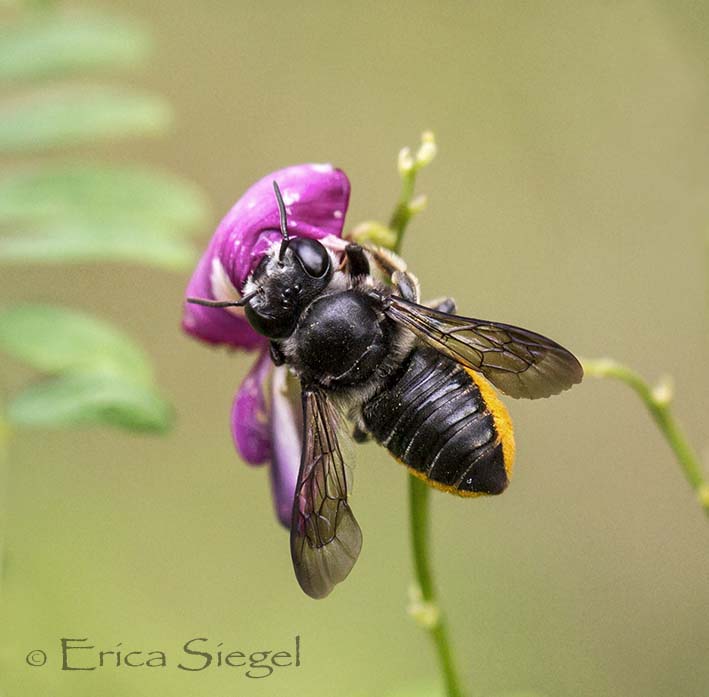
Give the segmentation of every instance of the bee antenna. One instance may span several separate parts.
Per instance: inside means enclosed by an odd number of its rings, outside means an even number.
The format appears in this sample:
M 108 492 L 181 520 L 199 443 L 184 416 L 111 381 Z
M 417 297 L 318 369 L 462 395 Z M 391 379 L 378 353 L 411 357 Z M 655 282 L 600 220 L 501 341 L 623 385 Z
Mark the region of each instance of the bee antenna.
M 287 221 L 285 204 L 277 182 L 274 179 L 273 186 L 279 210 L 280 229 L 283 239 L 279 252 L 279 262 L 282 262 L 284 256 L 290 240 L 287 227 Z
M 259 291 L 256 290 L 243 297 L 238 301 L 218 301 L 206 299 L 188 297 L 186 300 L 189 303 L 209 307 L 215 308 L 238 307 L 242 307 L 248 303 L 253 297 L 257 295 Z

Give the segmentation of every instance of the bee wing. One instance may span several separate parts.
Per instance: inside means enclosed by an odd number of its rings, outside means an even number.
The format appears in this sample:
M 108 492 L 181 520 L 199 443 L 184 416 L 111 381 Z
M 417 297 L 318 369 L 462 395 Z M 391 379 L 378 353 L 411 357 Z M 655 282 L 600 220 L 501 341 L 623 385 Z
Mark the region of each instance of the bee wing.
M 315 390 L 304 389 L 302 393 L 304 440 L 299 474 L 296 487 L 291 530 L 291 554 L 296 577 L 304 592 L 314 598 L 322 598 L 328 595 L 336 585 L 347 577 L 358 557 L 361 548 L 362 532 L 348 504 L 344 462 L 336 435 L 337 418 L 325 395 Z
M 557 394 L 582 380 L 583 372 L 581 364 L 569 351 L 550 339 L 522 328 L 495 322 L 457 316 L 437 311 L 391 295 L 387 316 L 412 331 L 419 339 L 463 365 L 481 373 L 504 393 L 512 397 L 534 399 Z

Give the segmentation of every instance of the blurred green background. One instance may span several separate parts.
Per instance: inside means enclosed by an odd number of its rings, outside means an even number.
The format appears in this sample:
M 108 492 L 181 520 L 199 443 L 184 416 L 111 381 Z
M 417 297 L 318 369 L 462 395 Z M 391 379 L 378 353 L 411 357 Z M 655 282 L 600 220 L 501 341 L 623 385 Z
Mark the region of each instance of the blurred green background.
M 148 68 L 126 80 L 169 96 L 179 117 L 170 137 L 93 150 L 116 161 L 146 160 L 196 180 L 213 198 L 213 219 L 202 231 L 205 245 L 215 224 L 249 184 L 273 169 L 305 161 L 330 161 L 347 171 L 353 186 L 348 228 L 365 218 L 386 218 L 398 194 L 395 153 L 429 127 L 438 135 L 439 157 L 420 177 L 419 190 L 430 194 L 429 209 L 412 223 L 403 249 L 427 296 L 452 294 L 464 313 L 514 323 L 548 334 L 584 357 L 613 356 L 653 379 L 668 371 L 676 380 L 676 413 L 699 450 L 707 447 L 707 192 L 709 188 L 709 6 L 703 2 L 341 3 L 116 1 L 109 7 L 152 25 L 159 47 Z M 301 593 L 292 575 L 287 536 L 272 515 L 267 471 L 239 463 L 227 428 L 231 399 L 253 357 L 206 348 L 180 333 L 181 297 L 190 272 L 168 273 L 133 265 L 2 267 L 0 296 L 4 302 L 50 302 L 80 308 L 114 321 L 143 344 L 156 364 L 159 382 L 178 410 L 178 425 L 168 438 L 134 436 L 107 429 L 19 433 L 12 443 L 5 476 L 6 552 L 0 644 L 0 684 L 6 697 L 47 696 L 403 695 L 436 684 L 437 669 L 428 640 L 404 612 L 410 572 L 405 471 L 375 445 L 357 446 L 352 504 L 365 534 L 363 553 L 350 578 L 326 601 L 314 602 Z M 553 401 L 507 402 L 516 424 L 518 456 L 514 483 L 503 497 L 474 501 L 433 493 L 435 567 L 462 676 L 474 697 L 511 695 L 652 697 L 709 695 L 709 528 L 678 466 L 635 396 L 619 383 L 590 380 Z M 70 673 L 58 670 L 59 637 L 88 637 L 97 648 L 160 649 L 175 657 L 185 640 L 199 636 L 244 651 L 287 648 L 301 635 L 302 665 L 257 681 L 245 678 L 242 669 L 214 668 L 200 672 L 122 668 Z M 27 380 L 27 374 L 3 357 L 0 387 L 8 393 Z M 45 668 L 29 668 L 23 657 L 36 647 L 50 654 Z

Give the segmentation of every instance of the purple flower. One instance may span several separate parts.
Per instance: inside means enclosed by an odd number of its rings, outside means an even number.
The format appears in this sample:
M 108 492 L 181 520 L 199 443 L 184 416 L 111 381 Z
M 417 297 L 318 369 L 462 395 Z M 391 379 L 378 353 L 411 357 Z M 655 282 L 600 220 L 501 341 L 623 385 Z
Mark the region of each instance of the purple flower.
M 286 168 L 269 174 L 250 187 L 219 224 L 186 289 L 186 296 L 218 301 L 239 299 L 245 282 L 266 252 L 280 239 L 278 209 L 271 182 L 277 181 L 285 202 L 290 236 L 316 238 L 334 252 L 342 252 L 347 244 L 340 238 L 351 190 L 345 173 L 328 165 L 306 164 Z M 216 308 L 186 303 L 182 323 L 184 331 L 208 343 L 259 352 L 258 358 L 237 392 L 231 412 L 231 431 L 237 451 L 249 464 L 257 465 L 271 461 L 271 478 L 275 508 L 280 521 L 289 528 L 300 457 L 301 441 L 299 409 L 293 409 L 297 390 L 285 366 L 274 367 L 268 352 L 268 341 L 249 326 L 241 307 Z

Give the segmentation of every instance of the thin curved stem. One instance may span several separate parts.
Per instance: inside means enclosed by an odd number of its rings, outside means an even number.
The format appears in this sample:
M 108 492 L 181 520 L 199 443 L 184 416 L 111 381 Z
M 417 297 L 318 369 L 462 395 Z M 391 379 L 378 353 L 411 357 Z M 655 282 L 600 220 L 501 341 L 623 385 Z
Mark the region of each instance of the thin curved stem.
M 670 382 L 666 381 L 653 388 L 636 373 L 627 367 L 610 359 L 599 359 L 597 360 L 584 360 L 583 363 L 586 374 L 598 377 L 610 377 L 621 381 L 633 389 L 645 405 L 673 452 L 687 480 L 696 493 L 698 500 L 706 515 L 709 516 L 709 486 L 703 474 L 699 458 L 689 443 L 670 409 L 672 393 Z
M 411 207 L 417 171 L 413 166 L 408 172 L 402 174 L 402 188 L 399 200 L 389 221 L 389 228 L 395 232 L 395 241 L 393 245 L 393 251 L 398 254 L 400 253 L 405 230 L 413 214 Z
M 429 541 L 429 520 L 430 488 L 415 476 L 409 476 L 410 532 L 416 581 L 417 587 L 414 591 L 409 611 L 419 624 L 429 632 L 436 650 L 447 697 L 462 697 L 463 694 L 455 667 L 446 624 L 437 602 L 435 586 L 431 569 Z
M 422 134 L 420 147 L 413 154 L 409 148 L 402 149 L 399 154 L 398 166 L 401 183 L 401 190 L 398 201 L 389 221 L 389 228 L 394 234 L 394 241 L 391 247 L 396 254 L 400 253 L 406 227 L 413 216 L 420 212 L 425 206 L 426 201 L 425 197 L 414 198 L 415 185 L 418 172 L 430 164 L 436 155 L 437 149 L 433 132 L 427 131 Z
M 430 488 L 415 476 L 409 476 L 409 512 L 410 532 L 416 585 L 412 590 L 408 613 L 430 634 L 435 647 L 447 697 L 464 697 L 454 663 L 445 620 L 438 604 L 431 566 L 429 540 L 429 507 Z M 420 211 L 425 203 L 425 198 L 413 199 L 417 172 L 429 164 L 435 155 L 436 149 L 433 133 L 427 132 L 422 135 L 422 143 L 414 156 L 408 148 L 404 148 L 399 154 L 399 170 L 402 186 L 398 202 L 390 218 L 388 229 L 394 236 L 386 245 L 396 253 L 400 252 L 406 227 L 413 216 Z

